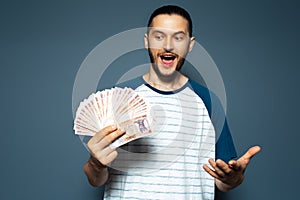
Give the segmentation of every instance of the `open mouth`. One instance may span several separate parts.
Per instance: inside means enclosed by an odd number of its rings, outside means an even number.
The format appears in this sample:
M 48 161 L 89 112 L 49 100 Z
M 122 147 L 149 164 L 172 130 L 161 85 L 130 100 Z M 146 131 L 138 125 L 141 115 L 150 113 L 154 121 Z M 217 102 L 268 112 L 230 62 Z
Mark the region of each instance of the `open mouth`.
M 174 61 L 176 58 L 176 57 L 177 56 L 173 55 L 168 54 L 170 55 L 166 54 L 168 55 L 163 54 L 165 55 L 160 55 L 160 57 L 162 61 L 163 64 L 166 65 L 172 65 Z

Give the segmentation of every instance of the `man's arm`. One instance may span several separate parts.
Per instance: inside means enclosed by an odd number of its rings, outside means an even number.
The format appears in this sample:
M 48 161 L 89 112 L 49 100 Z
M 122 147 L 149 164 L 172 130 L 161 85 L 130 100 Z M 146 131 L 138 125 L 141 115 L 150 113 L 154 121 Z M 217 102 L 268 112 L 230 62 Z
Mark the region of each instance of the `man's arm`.
M 126 132 L 119 130 L 114 126 L 107 126 L 93 136 L 89 141 L 87 145 L 91 155 L 84 167 L 84 171 L 91 185 L 96 187 L 105 184 L 108 179 L 109 175 L 107 165 L 117 158 L 117 151 L 109 146 L 114 140 L 124 134 Z
M 249 149 L 244 155 L 237 160 L 231 160 L 227 163 L 219 159 L 215 161 L 213 159 L 209 159 L 209 162 L 212 168 L 212 169 L 206 165 L 203 166 L 204 170 L 208 173 L 213 177 L 215 178 L 215 183 L 217 188 L 221 191 L 225 192 L 230 190 L 236 187 L 242 183 L 244 179 L 244 174 L 248 164 L 250 163 L 251 158 L 255 155 L 260 151 L 260 147 L 258 146 L 254 146 Z

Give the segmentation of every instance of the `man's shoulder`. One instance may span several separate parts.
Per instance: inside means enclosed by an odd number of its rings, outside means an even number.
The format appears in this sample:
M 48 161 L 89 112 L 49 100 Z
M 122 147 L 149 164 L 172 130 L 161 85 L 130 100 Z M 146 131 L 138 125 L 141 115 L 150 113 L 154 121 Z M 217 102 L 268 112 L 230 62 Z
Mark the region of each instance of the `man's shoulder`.
M 211 97 L 211 92 L 207 87 L 202 85 L 191 79 L 189 79 L 188 83 L 188 87 L 193 90 L 195 94 L 196 94 L 203 100 L 206 105 L 210 107 L 211 101 L 210 103 Z
M 141 77 L 143 76 L 138 76 L 140 77 L 137 77 L 133 79 L 125 81 L 121 83 L 116 84 L 115 87 L 118 87 L 123 88 L 128 87 L 134 89 L 135 89 L 143 84 L 145 84 L 145 82 L 143 78 Z
M 189 83 L 188 87 L 190 87 L 194 92 L 196 94 L 201 98 L 205 105 L 209 113 L 209 115 L 211 115 L 212 107 L 214 106 L 218 111 L 219 109 L 223 110 L 220 100 L 217 95 L 205 86 L 202 85 L 193 80 L 189 79 L 188 83 Z
M 188 80 L 189 87 L 191 87 L 191 89 L 192 89 L 196 92 L 209 92 L 208 88 L 207 87 L 202 85 L 195 81 L 191 79 Z

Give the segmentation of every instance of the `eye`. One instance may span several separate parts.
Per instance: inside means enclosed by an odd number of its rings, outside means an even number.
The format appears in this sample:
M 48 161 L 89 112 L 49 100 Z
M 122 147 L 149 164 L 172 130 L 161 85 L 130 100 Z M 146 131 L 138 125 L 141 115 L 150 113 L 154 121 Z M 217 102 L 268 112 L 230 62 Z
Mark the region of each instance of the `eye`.
M 155 39 L 160 41 L 161 40 L 164 38 L 162 34 L 158 34 L 154 35 L 154 37 Z
M 177 35 L 176 37 L 175 35 L 175 40 L 177 41 L 181 41 L 185 38 L 181 35 Z

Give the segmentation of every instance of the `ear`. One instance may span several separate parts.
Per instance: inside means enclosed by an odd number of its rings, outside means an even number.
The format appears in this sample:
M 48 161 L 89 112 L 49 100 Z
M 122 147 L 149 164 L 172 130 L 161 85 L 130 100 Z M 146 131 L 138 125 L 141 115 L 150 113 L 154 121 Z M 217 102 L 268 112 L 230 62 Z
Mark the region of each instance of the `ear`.
M 189 52 L 192 51 L 195 41 L 195 37 L 191 37 L 190 39 L 189 48 Z
M 148 36 L 146 32 L 144 35 L 144 45 L 147 50 L 149 47 L 148 40 Z

